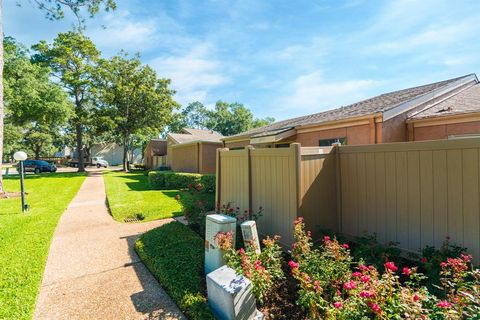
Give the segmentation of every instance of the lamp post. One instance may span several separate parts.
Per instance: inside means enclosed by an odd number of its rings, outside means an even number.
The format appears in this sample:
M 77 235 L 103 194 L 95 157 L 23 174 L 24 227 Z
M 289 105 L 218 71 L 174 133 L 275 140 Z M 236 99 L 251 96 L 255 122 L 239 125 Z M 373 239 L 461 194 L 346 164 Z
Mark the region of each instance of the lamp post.
M 25 213 L 28 209 L 28 204 L 25 203 L 24 179 L 24 165 L 23 161 L 27 159 L 27 154 L 22 151 L 18 151 L 14 153 L 14 160 L 19 161 L 20 167 L 21 194 L 22 206 L 22 212 Z

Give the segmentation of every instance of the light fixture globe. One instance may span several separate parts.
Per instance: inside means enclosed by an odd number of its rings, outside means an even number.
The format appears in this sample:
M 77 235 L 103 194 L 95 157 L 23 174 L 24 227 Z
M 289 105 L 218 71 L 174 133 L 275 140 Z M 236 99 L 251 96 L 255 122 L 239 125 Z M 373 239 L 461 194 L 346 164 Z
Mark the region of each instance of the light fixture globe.
M 23 161 L 27 159 L 27 154 L 23 151 L 19 151 L 15 152 L 13 156 L 16 161 Z

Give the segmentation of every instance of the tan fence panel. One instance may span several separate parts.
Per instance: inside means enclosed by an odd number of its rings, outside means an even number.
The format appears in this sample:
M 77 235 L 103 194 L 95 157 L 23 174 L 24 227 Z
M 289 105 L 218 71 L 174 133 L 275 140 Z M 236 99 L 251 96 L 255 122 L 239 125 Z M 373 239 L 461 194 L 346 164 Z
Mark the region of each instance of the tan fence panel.
M 304 217 L 307 227 L 312 231 L 314 238 L 318 238 L 318 231 L 323 230 L 339 231 L 337 209 L 336 156 L 333 148 L 322 149 L 320 148 L 315 148 L 317 150 L 312 150 L 313 148 L 302 148 L 301 164 L 300 169 L 300 206 L 298 215 Z
M 400 247 L 414 252 L 428 245 L 441 246 L 446 236 L 450 236 L 453 242 L 466 247 L 478 259 L 480 253 L 480 139 L 462 139 L 360 146 L 343 146 L 339 148 L 341 191 L 341 231 L 354 236 L 377 233 L 379 241 L 389 241 L 400 242 Z
M 255 149 L 251 149 L 251 176 L 252 198 L 252 208 L 255 212 L 260 206 L 264 208 L 263 215 L 258 221 L 259 232 L 268 235 L 273 235 L 277 234 L 282 237 L 281 242 L 285 244 L 290 244 L 293 242 L 292 225 L 297 216 L 298 200 L 298 174 L 299 146 L 296 145 L 289 148 Z
M 219 149 L 219 156 L 220 158 L 217 164 L 220 166 L 220 171 L 217 175 L 218 182 L 217 183 L 217 201 L 221 205 L 226 205 L 229 203 L 235 207 L 239 207 L 241 211 L 248 210 L 250 206 L 249 175 L 249 162 L 248 158 L 249 150 L 247 149 L 230 151 L 223 149 Z

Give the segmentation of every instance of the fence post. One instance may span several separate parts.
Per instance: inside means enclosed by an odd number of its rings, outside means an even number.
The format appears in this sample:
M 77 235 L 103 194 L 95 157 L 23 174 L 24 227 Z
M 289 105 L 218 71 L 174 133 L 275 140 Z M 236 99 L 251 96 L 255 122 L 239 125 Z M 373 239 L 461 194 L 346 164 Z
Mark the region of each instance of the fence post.
M 221 151 L 227 151 L 230 149 L 228 148 L 217 148 L 216 151 L 216 182 L 215 203 L 215 207 L 220 204 L 221 198 Z
M 342 233 L 342 191 L 341 180 L 340 150 L 341 146 L 336 145 L 338 146 L 334 146 L 334 150 L 336 169 L 336 190 L 337 212 L 337 230 Z
M 251 158 L 251 152 L 254 148 L 254 147 L 250 145 L 246 145 L 248 146 L 245 146 L 245 150 L 247 159 L 247 168 L 248 194 L 247 192 L 248 198 L 248 210 L 253 210 L 252 203 L 252 177 Z
M 302 196 L 300 188 L 301 184 L 301 144 L 299 143 L 291 143 L 290 146 L 290 150 L 292 151 L 292 155 L 294 163 L 295 172 L 296 180 L 295 178 L 296 188 L 296 199 L 297 205 L 296 203 L 297 210 L 296 215 L 298 215 L 298 210 L 300 209 L 302 202 Z

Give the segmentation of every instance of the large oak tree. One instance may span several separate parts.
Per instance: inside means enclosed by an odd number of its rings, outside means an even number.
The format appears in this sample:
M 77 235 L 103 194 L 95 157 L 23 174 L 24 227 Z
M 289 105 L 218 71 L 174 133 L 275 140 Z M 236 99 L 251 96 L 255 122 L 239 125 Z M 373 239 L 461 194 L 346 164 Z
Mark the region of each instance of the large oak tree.
M 123 169 L 127 170 L 128 152 L 132 149 L 134 140 L 142 136 L 157 136 L 171 120 L 172 110 L 179 106 L 173 99 L 174 91 L 169 88 L 170 80 L 158 78 L 156 73 L 150 66 L 142 64 L 138 56 L 131 58 L 124 52 L 107 60 L 101 60 L 97 69 L 97 82 L 96 86 L 99 105 L 99 116 L 103 117 L 105 123 L 110 123 L 112 135 L 123 147 Z
M 83 21 L 81 13 L 83 8 L 87 11 L 91 17 L 98 13 L 103 6 L 105 10 L 114 10 L 116 5 L 114 0 L 34 0 L 38 7 L 45 12 L 48 19 L 55 20 L 62 19 L 64 16 L 64 9 L 70 9 L 78 19 L 78 27 L 80 30 L 83 26 Z M 3 38 L 4 34 L 3 29 L 3 0 L 0 0 L 0 195 L 4 193 L 2 174 L 3 145 L 4 119 L 5 113 L 3 99 L 3 67 L 4 63 Z

